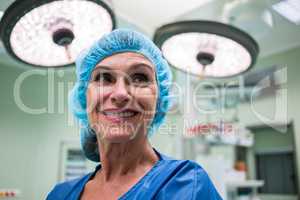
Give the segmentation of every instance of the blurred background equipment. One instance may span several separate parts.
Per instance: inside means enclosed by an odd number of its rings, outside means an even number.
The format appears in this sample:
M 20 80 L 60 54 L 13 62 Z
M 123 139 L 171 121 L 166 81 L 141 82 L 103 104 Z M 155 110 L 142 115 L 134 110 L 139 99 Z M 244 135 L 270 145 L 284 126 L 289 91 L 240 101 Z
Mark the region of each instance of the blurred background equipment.
M 0 187 L 0 199 L 20 199 L 21 195 L 21 194 L 20 190 L 16 189 L 1 189 Z

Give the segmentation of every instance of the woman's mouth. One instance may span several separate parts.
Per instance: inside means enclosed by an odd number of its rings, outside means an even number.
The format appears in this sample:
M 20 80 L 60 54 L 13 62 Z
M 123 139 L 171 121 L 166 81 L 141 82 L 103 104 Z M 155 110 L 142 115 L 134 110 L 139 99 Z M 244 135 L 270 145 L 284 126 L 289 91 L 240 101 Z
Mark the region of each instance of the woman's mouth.
M 100 113 L 103 114 L 107 120 L 114 122 L 120 122 L 126 120 L 128 120 L 136 116 L 139 112 L 134 110 L 128 109 L 121 110 L 119 109 L 115 109 L 111 110 L 105 110 Z

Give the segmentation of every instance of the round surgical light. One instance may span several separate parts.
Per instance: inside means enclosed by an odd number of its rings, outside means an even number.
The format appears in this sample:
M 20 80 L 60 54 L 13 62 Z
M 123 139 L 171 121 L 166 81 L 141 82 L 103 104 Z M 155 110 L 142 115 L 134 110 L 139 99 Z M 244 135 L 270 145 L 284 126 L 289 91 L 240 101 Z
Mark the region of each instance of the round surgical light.
M 111 32 L 115 27 L 115 18 L 113 12 L 107 4 L 100 0 L 16 0 L 5 12 L 0 23 L 0 36 L 8 53 L 18 60 L 30 65 L 44 67 L 57 67 L 70 65 L 74 62 L 78 54 L 84 49 L 89 47 L 95 41 L 105 34 Z
M 213 78 L 220 78 L 234 76 L 246 71 L 254 65 L 259 52 L 259 48 L 257 43 L 251 36 L 239 29 L 229 25 L 217 22 L 209 21 L 184 21 L 165 25 L 156 30 L 154 37 L 154 41 L 162 50 L 164 56 L 172 66 L 193 74 Z

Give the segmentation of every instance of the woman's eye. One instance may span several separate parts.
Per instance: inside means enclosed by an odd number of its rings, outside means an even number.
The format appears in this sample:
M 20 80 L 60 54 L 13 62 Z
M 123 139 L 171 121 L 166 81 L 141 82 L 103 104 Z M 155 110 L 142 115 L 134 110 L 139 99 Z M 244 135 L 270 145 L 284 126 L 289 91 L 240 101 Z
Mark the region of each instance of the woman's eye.
M 114 81 L 114 76 L 113 78 L 112 74 L 108 73 L 100 73 L 96 75 L 94 81 L 104 83 L 113 83 Z
M 132 82 L 135 84 L 145 84 L 149 82 L 149 79 L 147 75 L 142 73 L 136 73 L 132 75 L 131 78 Z

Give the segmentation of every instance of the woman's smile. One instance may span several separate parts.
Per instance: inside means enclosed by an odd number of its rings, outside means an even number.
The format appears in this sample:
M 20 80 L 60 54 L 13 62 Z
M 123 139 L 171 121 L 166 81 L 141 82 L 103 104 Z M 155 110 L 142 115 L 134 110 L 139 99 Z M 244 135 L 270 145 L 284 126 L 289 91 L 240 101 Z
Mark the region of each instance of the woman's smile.
M 132 120 L 140 114 L 142 113 L 136 110 L 130 109 L 106 109 L 102 111 L 98 111 L 98 114 L 103 115 L 105 119 L 114 123 L 118 123 Z

